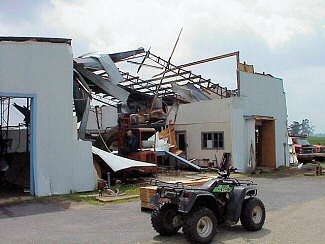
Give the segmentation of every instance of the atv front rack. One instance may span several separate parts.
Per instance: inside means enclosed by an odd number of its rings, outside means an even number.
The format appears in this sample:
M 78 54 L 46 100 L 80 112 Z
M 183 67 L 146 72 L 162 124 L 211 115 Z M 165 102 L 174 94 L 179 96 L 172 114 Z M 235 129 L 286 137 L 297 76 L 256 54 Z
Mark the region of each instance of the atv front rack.
M 177 182 L 173 183 L 157 180 L 151 180 L 150 183 L 150 185 L 162 187 L 167 187 L 167 188 L 171 187 L 177 189 L 184 189 L 184 184 L 181 182 Z
M 151 185 L 159 187 L 157 189 L 157 193 L 159 193 L 160 197 L 165 198 L 173 199 L 174 198 L 180 197 L 183 193 L 185 188 L 183 183 L 181 182 L 170 183 L 162 181 L 157 180 L 153 180 L 149 183 L 151 183 Z

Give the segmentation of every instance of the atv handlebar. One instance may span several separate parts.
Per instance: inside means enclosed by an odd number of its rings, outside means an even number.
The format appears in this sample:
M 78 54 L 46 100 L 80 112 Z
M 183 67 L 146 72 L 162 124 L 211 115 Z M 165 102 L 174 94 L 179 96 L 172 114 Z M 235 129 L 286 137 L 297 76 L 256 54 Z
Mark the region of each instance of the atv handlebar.
M 234 172 L 238 169 L 236 168 L 232 166 L 231 166 L 227 169 L 222 168 L 218 166 L 215 168 L 217 172 L 221 177 L 228 178 L 230 175 L 230 173 Z

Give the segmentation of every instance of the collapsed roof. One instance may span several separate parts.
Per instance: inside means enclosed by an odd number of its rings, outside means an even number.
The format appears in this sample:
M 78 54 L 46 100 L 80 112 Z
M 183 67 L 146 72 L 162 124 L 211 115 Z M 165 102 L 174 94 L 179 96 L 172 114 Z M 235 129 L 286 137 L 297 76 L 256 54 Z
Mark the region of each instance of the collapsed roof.
M 119 53 L 108 54 L 92 53 L 84 55 L 74 59 L 74 72 L 75 90 L 74 88 L 75 102 L 79 102 L 83 108 L 86 106 L 85 97 L 90 97 L 112 106 L 117 106 L 117 104 L 126 104 L 130 107 L 134 103 L 138 103 L 139 107 L 152 107 L 156 105 L 152 104 L 160 100 L 169 106 L 175 102 L 186 103 L 214 99 L 220 99 L 239 95 L 238 89 L 234 90 L 230 90 L 217 84 L 212 81 L 194 73 L 186 68 L 195 65 L 233 56 L 237 57 L 237 70 L 239 63 L 239 52 L 235 52 L 189 63 L 177 66 L 150 52 L 150 50 L 146 51 L 142 48 L 138 49 Z M 237 75 L 237 88 L 239 82 Z M 82 116 L 78 116 L 79 122 Z

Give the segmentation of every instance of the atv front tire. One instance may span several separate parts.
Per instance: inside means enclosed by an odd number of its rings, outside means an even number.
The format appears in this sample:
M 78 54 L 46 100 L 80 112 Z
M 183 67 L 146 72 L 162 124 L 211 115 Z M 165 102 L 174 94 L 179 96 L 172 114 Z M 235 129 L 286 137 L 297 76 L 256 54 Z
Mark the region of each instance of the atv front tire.
M 191 243 L 207 243 L 211 242 L 215 235 L 216 234 L 217 220 L 215 215 L 210 209 L 206 208 L 200 208 L 197 210 L 189 213 L 186 217 L 183 224 L 183 232 L 185 236 L 186 239 Z
M 261 229 L 265 221 L 265 209 L 264 205 L 261 200 L 255 197 L 254 197 L 249 198 L 244 200 L 241 212 L 241 216 L 240 217 L 241 223 L 244 228 L 249 231 L 257 231 Z
M 164 236 L 175 235 L 181 227 L 181 220 L 182 216 L 181 215 L 177 210 L 177 206 L 173 204 L 165 202 L 157 206 L 155 210 L 154 209 L 151 215 L 151 222 L 153 227 L 160 235 Z

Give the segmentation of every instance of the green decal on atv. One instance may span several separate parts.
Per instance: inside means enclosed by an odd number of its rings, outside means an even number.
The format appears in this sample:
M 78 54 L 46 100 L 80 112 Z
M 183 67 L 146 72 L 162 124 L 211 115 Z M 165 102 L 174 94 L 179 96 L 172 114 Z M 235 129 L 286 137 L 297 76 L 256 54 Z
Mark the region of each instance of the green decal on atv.
M 213 192 L 231 192 L 234 188 L 234 187 L 227 185 L 220 185 L 216 186 L 213 190 Z

